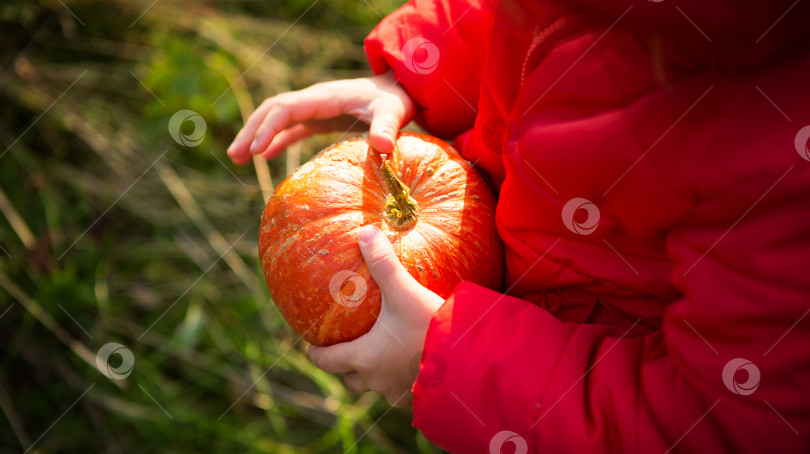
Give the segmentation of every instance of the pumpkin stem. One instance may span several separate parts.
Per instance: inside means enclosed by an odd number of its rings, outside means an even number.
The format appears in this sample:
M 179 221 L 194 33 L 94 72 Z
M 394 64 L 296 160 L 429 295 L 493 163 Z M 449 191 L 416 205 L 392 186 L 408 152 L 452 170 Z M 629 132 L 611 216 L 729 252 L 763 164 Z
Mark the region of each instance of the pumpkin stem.
M 396 175 L 389 164 L 387 157 L 382 154 L 382 163 L 381 168 L 382 174 L 390 193 L 384 209 L 384 215 L 388 224 L 392 229 L 402 231 L 410 228 L 417 222 L 419 211 L 418 203 L 410 196 L 410 189 Z

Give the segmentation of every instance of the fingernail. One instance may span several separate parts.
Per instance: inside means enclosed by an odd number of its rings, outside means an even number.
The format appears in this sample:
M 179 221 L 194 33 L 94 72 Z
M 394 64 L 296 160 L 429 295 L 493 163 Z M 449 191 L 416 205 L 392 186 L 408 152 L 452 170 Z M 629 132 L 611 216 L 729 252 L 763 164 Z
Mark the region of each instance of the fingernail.
M 257 154 L 258 150 L 259 140 L 259 138 L 255 138 L 250 147 L 250 153 L 253 154 Z
M 384 144 L 384 148 L 386 151 L 386 153 L 391 153 L 394 149 L 395 140 L 391 135 L 387 135 L 387 139 L 388 139 Z
M 373 241 L 379 230 L 373 225 L 366 225 L 361 228 L 359 234 L 359 243 L 363 246 L 367 245 Z

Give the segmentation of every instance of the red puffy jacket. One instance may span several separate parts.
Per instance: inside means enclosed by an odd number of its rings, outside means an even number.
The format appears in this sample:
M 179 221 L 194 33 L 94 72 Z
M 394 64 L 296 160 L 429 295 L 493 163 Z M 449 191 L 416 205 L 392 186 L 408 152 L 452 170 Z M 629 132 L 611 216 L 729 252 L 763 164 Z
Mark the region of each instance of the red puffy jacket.
M 390 69 L 419 106 L 416 120 L 432 134 L 456 139 L 454 145 L 489 176 L 499 194 L 496 225 L 506 247 L 506 280 L 502 294 L 468 283 L 460 284 L 432 319 L 414 392 L 414 426 L 437 445 L 452 452 L 623 452 L 810 452 L 810 148 L 810 53 L 807 49 L 810 2 L 666 1 L 618 1 L 570 0 L 564 4 L 538 0 L 465 1 L 413 0 L 383 20 L 366 40 L 367 55 L 376 74 Z

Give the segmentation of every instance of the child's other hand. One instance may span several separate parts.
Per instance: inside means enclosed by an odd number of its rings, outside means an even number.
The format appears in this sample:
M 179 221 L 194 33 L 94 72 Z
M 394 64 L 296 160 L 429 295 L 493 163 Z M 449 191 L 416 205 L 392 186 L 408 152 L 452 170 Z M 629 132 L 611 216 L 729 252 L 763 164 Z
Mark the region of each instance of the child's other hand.
M 310 357 L 314 364 L 327 372 L 344 374 L 344 381 L 349 388 L 361 392 L 370 390 L 383 394 L 390 405 L 401 407 L 412 405 L 411 388 L 416 378 L 411 371 L 411 364 L 414 357 L 422 352 L 428 327 L 433 314 L 444 303 L 443 299 L 417 282 L 400 263 L 390 242 L 375 226 L 365 226 L 360 233 L 360 247 L 372 277 L 382 291 L 382 308 L 377 321 L 370 332 L 350 342 L 324 347 L 311 346 L 309 352 Z
M 416 106 L 396 80 L 391 70 L 382 75 L 366 78 L 320 83 L 299 91 L 283 93 L 265 100 L 249 118 L 228 149 L 227 153 L 234 163 L 241 164 L 249 162 L 253 155 L 259 154 L 266 159 L 273 158 L 291 144 L 314 134 L 349 129 L 365 129 L 360 121 L 370 125 L 370 140 L 375 149 L 383 153 L 391 152 L 398 130 L 411 120 Z M 352 126 L 360 123 L 360 128 Z

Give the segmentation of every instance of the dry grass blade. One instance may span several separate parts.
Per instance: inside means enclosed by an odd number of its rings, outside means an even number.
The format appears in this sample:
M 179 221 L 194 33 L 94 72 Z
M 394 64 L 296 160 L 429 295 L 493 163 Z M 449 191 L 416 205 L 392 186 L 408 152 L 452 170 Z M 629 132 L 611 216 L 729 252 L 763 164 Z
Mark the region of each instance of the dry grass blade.
M 36 239 L 28 226 L 22 217 L 16 209 L 11 203 L 4 191 L 0 187 L 0 210 L 6 218 L 21 241 L 27 249 L 32 250 L 36 247 Z
M 15 409 L 11 400 L 5 389 L 5 387 L 0 384 L 0 409 L 2 410 L 10 424 L 21 446 L 31 446 L 31 439 L 25 429 L 24 425 Z
M 63 343 L 80 358 L 95 369 L 96 367 L 95 354 L 82 343 L 74 338 L 70 333 L 60 326 L 52 316 L 37 302 L 31 298 L 12 282 L 4 272 L 0 271 L 0 286 L 4 289 L 23 305 L 23 307 L 58 338 Z M 120 381 L 111 380 L 118 386 L 124 388 Z
M 245 80 L 239 76 L 235 67 L 228 74 L 224 74 L 227 80 L 231 81 L 231 88 L 235 95 L 243 123 L 246 122 L 250 115 L 254 110 L 254 106 L 248 89 Z M 266 160 L 258 156 L 254 156 L 252 160 L 259 184 L 261 189 L 264 202 L 267 203 L 274 191 L 274 187 L 268 164 Z
M 193 223 L 208 240 L 211 247 L 221 255 L 228 265 L 250 291 L 254 295 L 258 293 L 256 283 L 256 278 L 244 261 L 235 251 L 231 250 L 228 242 L 218 230 L 209 221 L 185 184 L 170 165 L 164 162 L 159 162 L 155 166 L 161 179 L 182 209 Z
M 261 189 L 264 202 L 267 203 L 274 193 L 274 187 L 268 164 L 266 160 L 258 156 L 253 156 L 253 163 Z
M 330 143 L 330 138 L 313 138 L 288 150 L 285 161 L 254 158 L 252 170 L 228 164 L 224 149 L 261 99 L 325 80 L 367 76 L 362 39 L 379 19 L 374 10 L 391 11 L 399 4 L 394 0 L 318 2 L 314 9 L 295 1 L 194 3 L 183 0 L 116 0 L 98 3 L 64 1 L 87 25 L 83 28 L 60 3 L 18 2 L 8 5 L 0 22 L 7 42 L 0 50 L 14 64 L 0 85 L 0 95 L 10 106 L 0 127 L 0 137 L 8 145 L 83 71 L 87 74 L 47 112 L 4 161 L 0 216 L 23 222 L 0 232 L 14 257 L 0 268 L 0 301 L 18 301 L 27 309 L 3 317 L 0 338 L 7 346 L 0 410 L 12 424 L 0 425 L 0 452 L 22 450 L 33 436 L 53 422 L 52 403 L 103 380 L 35 449 L 45 452 L 314 452 L 435 452 L 417 444 L 407 411 L 391 411 L 378 396 L 348 392 L 340 378 L 316 368 L 271 304 L 257 258 L 256 240 L 261 203 L 273 195 L 274 180 L 293 171 L 315 150 Z M 163 309 L 186 290 L 185 311 L 176 310 L 137 343 L 135 376 L 111 386 L 96 372 L 94 348 L 63 315 L 55 303 L 76 314 L 96 338 L 135 339 Z M 167 127 L 168 119 L 183 108 L 199 113 L 207 123 L 206 139 L 195 147 L 178 146 Z M 73 253 L 57 264 L 32 262 L 22 245 L 33 239 L 37 250 L 59 249 L 67 239 L 97 221 Z M 244 392 L 244 399 L 220 420 L 215 419 Z M 169 159 L 151 165 L 169 147 Z M 19 18 L 26 26 L 6 26 Z M 33 40 L 29 52 L 17 50 Z M 37 26 L 45 31 L 32 40 Z
M 301 164 L 302 147 L 301 142 L 298 142 L 288 147 L 286 157 L 286 175 L 288 176 L 292 174 Z

